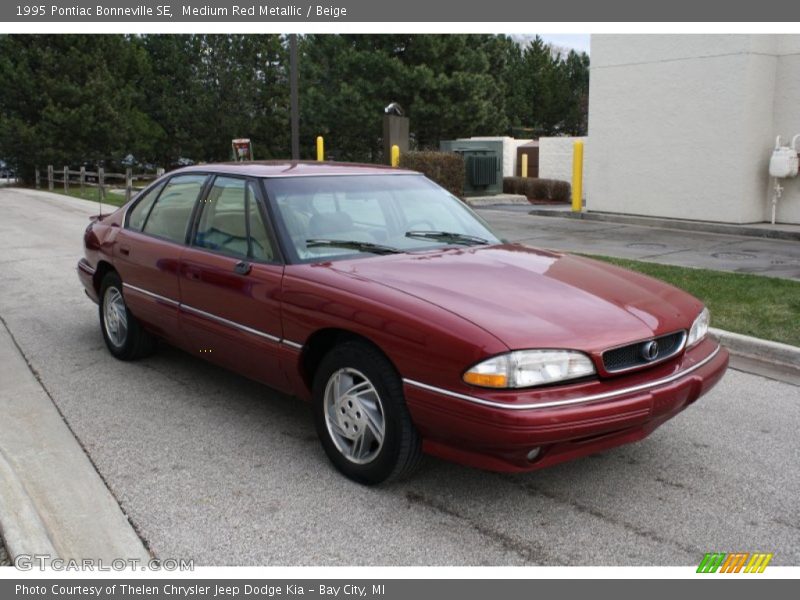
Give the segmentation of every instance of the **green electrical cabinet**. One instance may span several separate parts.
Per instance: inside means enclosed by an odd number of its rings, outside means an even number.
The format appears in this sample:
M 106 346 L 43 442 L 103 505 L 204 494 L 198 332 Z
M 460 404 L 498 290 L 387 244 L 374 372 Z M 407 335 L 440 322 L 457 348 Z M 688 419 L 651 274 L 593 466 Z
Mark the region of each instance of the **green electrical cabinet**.
M 502 192 L 503 184 L 503 145 L 501 141 L 483 140 L 442 140 L 440 144 L 440 151 L 455 152 L 460 154 L 464 157 L 465 169 L 465 177 L 464 188 L 465 196 L 473 196 L 494 195 Z

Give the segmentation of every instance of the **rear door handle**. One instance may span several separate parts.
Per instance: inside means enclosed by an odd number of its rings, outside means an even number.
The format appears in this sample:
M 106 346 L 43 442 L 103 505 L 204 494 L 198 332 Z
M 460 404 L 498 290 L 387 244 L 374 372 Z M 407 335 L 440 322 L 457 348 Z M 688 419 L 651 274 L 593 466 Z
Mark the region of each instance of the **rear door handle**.
M 120 253 L 125 256 L 128 256 L 130 253 L 130 248 L 127 246 L 120 246 Z
M 241 261 L 235 264 L 234 270 L 237 274 L 246 275 L 252 270 L 252 266 L 249 262 L 245 261 Z

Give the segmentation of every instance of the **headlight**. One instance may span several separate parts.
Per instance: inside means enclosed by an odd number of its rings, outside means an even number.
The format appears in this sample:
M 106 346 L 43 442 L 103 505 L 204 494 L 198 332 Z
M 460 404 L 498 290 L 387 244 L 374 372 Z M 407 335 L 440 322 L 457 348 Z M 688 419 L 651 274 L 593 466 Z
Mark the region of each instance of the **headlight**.
M 589 357 L 581 352 L 564 350 L 523 350 L 500 355 L 484 361 L 470 368 L 463 376 L 464 381 L 472 385 L 493 388 L 523 388 L 584 377 L 595 373 L 594 365 Z
M 708 331 L 710 319 L 710 314 L 707 308 L 704 308 L 695 320 L 692 325 L 687 338 L 686 346 L 687 348 L 692 346 L 704 339 Z

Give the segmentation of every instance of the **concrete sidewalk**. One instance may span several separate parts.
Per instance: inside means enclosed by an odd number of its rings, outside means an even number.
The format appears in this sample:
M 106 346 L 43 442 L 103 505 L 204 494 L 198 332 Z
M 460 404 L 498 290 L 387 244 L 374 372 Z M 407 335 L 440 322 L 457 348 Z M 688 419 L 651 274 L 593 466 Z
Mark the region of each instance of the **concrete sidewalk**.
M 113 559 L 137 560 L 146 564 L 150 555 L 111 494 L 17 346 L 4 323 L 0 320 L 0 485 L 0 529 L 9 557 L 38 554 L 66 560 L 99 559 L 108 565 Z
M 800 280 L 800 241 L 754 237 L 747 235 L 685 230 L 628 223 L 547 216 L 530 214 L 531 206 L 494 206 L 478 209 L 478 213 L 489 222 L 496 232 L 512 241 L 519 241 L 543 248 L 640 260 L 658 263 L 761 275 Z

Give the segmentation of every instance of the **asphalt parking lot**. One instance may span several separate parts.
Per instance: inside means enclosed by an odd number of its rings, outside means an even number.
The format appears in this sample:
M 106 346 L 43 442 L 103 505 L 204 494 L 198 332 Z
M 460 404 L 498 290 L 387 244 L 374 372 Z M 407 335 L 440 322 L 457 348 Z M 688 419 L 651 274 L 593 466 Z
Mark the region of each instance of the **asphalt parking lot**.
M 771 239 L 696 231 L 654 228 L 648 226 L 527 214 L 530 206 L 481 207 L 477 212 L 489 222 L 497 233 L 509 240 L 562 251 L 611 256 L 688 267 L 697 267 L 800 280 L 800 243 L 794 240 Z
M 387 487 L 363 488 L 343 478 L 328 464 L 314 432 L 308 406 L 166 346 L 153 358 L 134 363 L 119 363 L 107 353 L 98 327 L 96 307 L 84 295 L 74 270 L 91 204 L 35 192 L 0 189 L 0 315 L 140 536 L 157 557 L 195 559 L 198 565 L 692 565 L 710 551 L 773 552 L 773 565 L 800 565 L 800 435 L 800 388 L 732 370 L 714 391 L 640 443 L 535 473 L 514 476 L 481 472 L 428 458 L 414 479 Z

